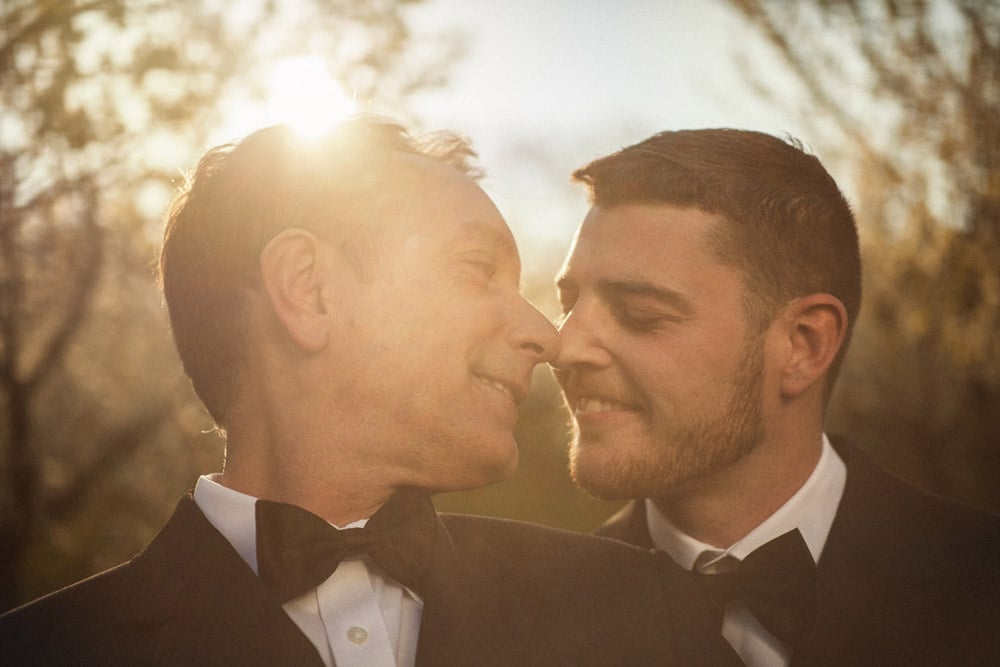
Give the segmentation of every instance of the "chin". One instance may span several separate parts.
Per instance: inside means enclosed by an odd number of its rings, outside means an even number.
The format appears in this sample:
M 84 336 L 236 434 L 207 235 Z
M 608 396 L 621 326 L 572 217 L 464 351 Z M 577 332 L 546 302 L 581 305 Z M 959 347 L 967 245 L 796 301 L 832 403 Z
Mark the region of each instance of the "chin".
M 482 471 L 486 480 L 482 485 L 495 483 L 503 481 L 512 476 L 517 469 L 519 464 L 519 450 L 512 437 L 511 443 L 502 455 L 493 460 L 491 465 L 485 465 Z
M 569 467 L 571 477 L 576 484 L 593 496 L 606 500 L 625 500 L 658 496 L 665 489 L 671 489 L 683 480 L 685 471 L 677 468 L 674 460 L 648 456 L 640 452 L 629 451 L 622 446 L 610 447 L 581 446 L 577 441 L 570 448 Z
M 583 473 L 578 469 L 571 469 L 571 476 L 576 485 L 593 497 L 610 501 L 627 500 L 643 496 L 631 490 L 631 485 L 609 477 L 603 474 L 590 475 Z
M 622 470 L 620 462 L 601 460 L 605 457 L 597 457 L 581 452 L 575 448 L 570 455 L 569 469 L 572 480 L 581 488 L 593 496 L 606 500 L 620 500 L 636 497 L 634 480 Z
M 441 492 L 463 491 L 476 489 L 504 481 L 516 471 L 519 461 L 519 451 L 511 436 L 510 442 L 500 448 L 488 443 L 480 443 L 480 447 L 474 452 L 475 458 L 470 454 L 465 456 L 461 461 L 466 465 L 462 469 L 454 470 L 450 479 L 439 485 L 436 491 Z M 491 451 L 494 455 L 490 457 L 483 456 L 487 451 Z

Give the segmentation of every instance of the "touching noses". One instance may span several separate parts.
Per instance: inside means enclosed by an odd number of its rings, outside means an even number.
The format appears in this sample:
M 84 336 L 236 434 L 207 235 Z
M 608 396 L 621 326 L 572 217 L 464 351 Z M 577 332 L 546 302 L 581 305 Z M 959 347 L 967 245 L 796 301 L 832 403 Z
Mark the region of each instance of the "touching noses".
M 602 346 L 598 345 L 594 328 L 588 322 L 578 302 L 576 306 L 562 318 L 559 328 L 560 349 L 554 360 L 550 363 L 556 370 L 568 370 L 573 367 L 583 365 L 599 367 L 608 363 L 607 355 Z
M 529 356 L 534 364 L 551 362 L 559 352 L 559 335 L 555 328 L 549 320 L 529 302 L 522 297 L 520 309 L 522 315 L 519 319 L 518 325 L 512 329 L 512 345 L 522 352 Z

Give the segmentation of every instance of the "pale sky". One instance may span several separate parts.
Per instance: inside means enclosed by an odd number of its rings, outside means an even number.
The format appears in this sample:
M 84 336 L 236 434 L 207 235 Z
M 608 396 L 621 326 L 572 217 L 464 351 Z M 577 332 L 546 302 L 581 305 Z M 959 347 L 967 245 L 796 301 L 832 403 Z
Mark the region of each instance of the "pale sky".
M 568 182 L 570 171 L 592 159 L 666 129 L 729 126 L 802 137 L 794 117 L 762 102 L 737 70 L 735 55 L 748 52 L 756 63 L 776 62 L 744 20 L 719 0 L 624 0 L 616 3 L 593 0 L 514 0 L 498 1 L 431 0 L 410 10 L 414 39 L 454 26 L 467 33 L 469 52 L 453 69 L 448 86 L 411 99 L 416 114 L 429 128 L 457 130 L 473 139 L 488 177 L 484 184 L 515 233 L 526 263 L 545 270 L 554 269 L 552 255 L 564 250 L 587 207 L 583 189 Z M 780 73 L 777 65 L 764 71 Z

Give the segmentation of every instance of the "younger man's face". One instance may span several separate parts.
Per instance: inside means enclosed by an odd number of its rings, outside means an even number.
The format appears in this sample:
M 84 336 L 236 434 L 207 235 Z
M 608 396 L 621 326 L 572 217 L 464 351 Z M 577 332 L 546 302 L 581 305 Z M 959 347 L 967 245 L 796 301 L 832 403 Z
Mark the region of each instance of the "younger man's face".
M 737 270 L 720 262 L 708 247 L 708 233 L 725 220 L 697 209 L 658 205 L 627 204 L 605 209 L 596 206 L 585 219 L 556 283 L 564 312 L 560 332 L 562 347 L 553 365 L 577 428 L 570 452 L 571 471 L 577 483 L 597 495 L 610 498 L 668 497 L 685 486 L 725 468 L 749 452 L 762 437 L 761 384 L 764 365 L 761 337 L 748 334 L 743 311 L 743 282 Z

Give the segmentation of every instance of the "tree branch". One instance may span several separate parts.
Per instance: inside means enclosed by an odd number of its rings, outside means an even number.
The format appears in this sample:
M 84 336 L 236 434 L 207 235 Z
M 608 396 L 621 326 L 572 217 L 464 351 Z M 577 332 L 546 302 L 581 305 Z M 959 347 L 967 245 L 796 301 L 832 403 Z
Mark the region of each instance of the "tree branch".
M 96 486 L 96 482 L 103 476 L 123 463 L 150 440 L 151 434 L 169 418 L 170 407 L 159 406 L 155 409 L 147 411 L 113 433 L 100 453 L 89 462 L 81 466 L 71 483 L 59 492 L 42 499 L 42 514 L 58 520 L 65 518 L 79 507 L 82 498 Z
M 96 221 L 94 205 L 90 204 L 86 208 L 82 221 L 82 234 L 87 240 L 86 245 L 88 249 L 79 278 L 75 284 L 75 295 L 69 299 L 69 308 L 64 314 L 55 332 L 49 340 L 34 369 L 25 372 L 23 382 L 28 391 L 33 391 L 53 370 L 63 358 L 65 350 L 79 329 L 93 296 L 103 257 L 103 244 L 101 230 Z

